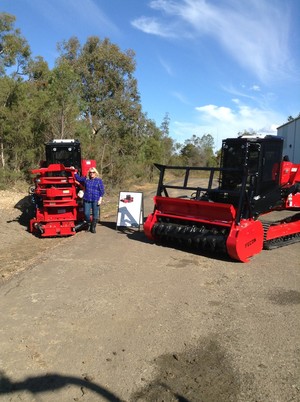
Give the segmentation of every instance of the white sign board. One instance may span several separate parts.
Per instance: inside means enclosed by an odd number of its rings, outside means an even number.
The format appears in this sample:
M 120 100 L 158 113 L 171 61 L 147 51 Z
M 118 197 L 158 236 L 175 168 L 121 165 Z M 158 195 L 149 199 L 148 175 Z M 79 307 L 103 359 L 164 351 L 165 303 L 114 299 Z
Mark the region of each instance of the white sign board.
M 132 227 L 139 228 L 142 223 L 143 225 L 143 193 L 137 192 L 132 192 L 130 191 L 126 192 L 122 191 L 119 195 L 119 199 L 117 219 L 117 227 Z

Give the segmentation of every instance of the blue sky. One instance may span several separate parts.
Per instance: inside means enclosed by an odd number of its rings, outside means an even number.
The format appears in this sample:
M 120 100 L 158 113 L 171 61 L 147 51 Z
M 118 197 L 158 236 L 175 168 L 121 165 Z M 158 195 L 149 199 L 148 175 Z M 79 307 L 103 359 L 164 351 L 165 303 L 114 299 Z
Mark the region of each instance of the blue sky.
M 102 39 L 107 37 L 122 50 L 131 49 L 135 50 L 137 66 L 135 76 L 138 81 L 138 87 L 144 112 L 160 126 L 167 112 L 170 118 L 170 136 L 176 141 L 181 143 L 195 135 L 211 134 L 214 138 L 216 149 L 220 148 L 222 139 L 237 136 L 238 131 L 253 130 L 259 133 L 276 134 L 276 127 L 285 123 L 290 115 L 296 117 L 300 112 L 300 2 L 296 0 L 0 0 L 0 11 L 16 15 L 16 25 L 29 43 L 34 56 L 43 56 L 52 68 L 57 55 L 56 44 L 76 35 L 83 44 L 89 36 L 96 35 Z

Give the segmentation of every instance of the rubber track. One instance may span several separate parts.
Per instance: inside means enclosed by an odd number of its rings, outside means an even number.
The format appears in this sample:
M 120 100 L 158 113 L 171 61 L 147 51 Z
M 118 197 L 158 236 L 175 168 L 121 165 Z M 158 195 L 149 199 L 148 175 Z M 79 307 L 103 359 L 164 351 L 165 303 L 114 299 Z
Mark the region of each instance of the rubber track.
M 300 233 L 296 233 L 296 234 L 285 236 L 270 240 L 264 242 L 263 247 L 266 250 L 270 250 L 278 248 L 295 243 L 300 242 Z
M 270 250 L 282 247 L 288 245 L 296 243 L 300 241 L 300 233 L 296 233 L 292 235 L 289 235 L 280 237 L 270 240 L 266 240 L 268 230 L 269 230 L 270 226 L 284 223 L 285 220 L 281 221 L 274 222 L 270 221 L 262 221 L 262 223 L 264 231 L 264 238 L 263 249 L 268 250 Z M 286 219 L 287 223 L 290 221 L 297 220 L 300 218 L 300 214 L 297 214 L 289 218 Z

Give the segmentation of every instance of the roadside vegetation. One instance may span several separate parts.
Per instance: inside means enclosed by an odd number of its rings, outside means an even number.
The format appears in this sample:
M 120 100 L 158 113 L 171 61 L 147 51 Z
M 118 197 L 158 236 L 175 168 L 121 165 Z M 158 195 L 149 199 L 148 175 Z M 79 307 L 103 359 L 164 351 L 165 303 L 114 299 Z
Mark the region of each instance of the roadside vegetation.
M 209 133 L 203 135 L 191 134 L 191 138 L 183 144 L 175 143 L 169 132 L 170 117 L 167 111 L 159 127 L 147 115 L 143 110 L 135 76 L 136 63 L 134 51 L 130 49 L 123 51 L 107 38 L 89 37 L 83 45 L 75 36 L 56 45 L 59 53 L 54 66 L 51 70 L 42 55 L 32 58 L 30 45 L 15 26 L 17 21 L 14 16 L 6 13 L 0 13 L 0 189 L 17 186 L 21 183 L 30 183 L 30 170 L 37 167 L 44 156 L 44 143 L 50 140 L 71 138 L 79 139 L 82 145 L 83 157 L 97 160 L 97 167 L 106 184 L 108 191 L 114 191 L 130 182 L 139 185 L 157 180 L 157 173 L 153 163 L 198 166 L 218 166 L 218 154 L 214 154 L 214 139 Z

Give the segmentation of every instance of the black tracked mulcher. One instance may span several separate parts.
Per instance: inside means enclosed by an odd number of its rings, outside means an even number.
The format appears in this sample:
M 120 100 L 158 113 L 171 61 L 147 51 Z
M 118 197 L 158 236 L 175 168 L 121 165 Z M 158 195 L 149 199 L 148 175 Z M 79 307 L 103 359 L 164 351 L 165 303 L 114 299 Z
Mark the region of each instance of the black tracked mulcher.
M 252 137 L 244 137 L 225 139 L 222 143 L 220 168 L 191 167 L 155 165 L 160 171 L 157 193 L 154 199 L 154 212 L 148 216 L 144 225 L 144 231 L 147 237 L 157 243 L 164 243 L 172 245 L 187 245 L 206 252 L 226 253 L 235 260 L 246 262 L 254 255 L 261 252 L 262 248 L 269 249 L 300 241 L 300 164 L 295 164 L 282 156 L 283 138 L 274 136 L 268 136 L 264 138 Z M 271 218 L 273 211 L 286 211 L 287 217 L 277 220 Z M 179 186 L 176 177 L 182 177 L 182 182 Z M 171 176 L 173 181 L 169 181 Z

